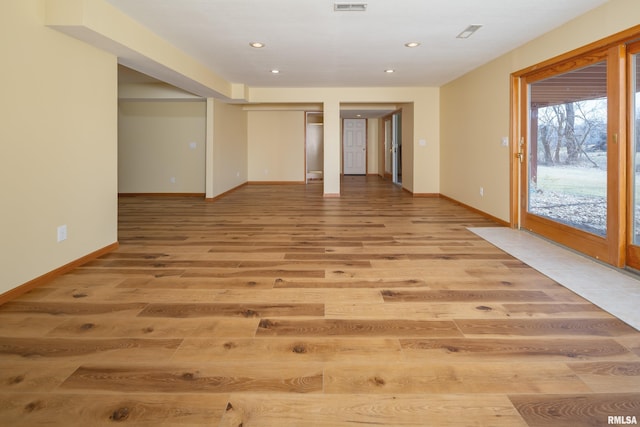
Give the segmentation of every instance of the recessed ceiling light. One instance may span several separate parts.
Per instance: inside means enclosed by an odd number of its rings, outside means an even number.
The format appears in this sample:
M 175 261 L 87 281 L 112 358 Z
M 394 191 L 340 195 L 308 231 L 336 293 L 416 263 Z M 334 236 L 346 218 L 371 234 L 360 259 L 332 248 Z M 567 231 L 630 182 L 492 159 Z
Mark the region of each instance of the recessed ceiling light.
M 418 42 L 407 42 L 409 43 L 405 43 L 405 46 L 409 48 L 414 48 L 420 46 L 420 43 Z
M 395 72 L 395 70 L 393 69 L 387 69 L 385 70 L 384 71 L 384 72 L 390 74 Z
M 474 33 L 482 27 L 482 25 L 469 25 L 469 26 L 455 37 L 459 38 L 464 39 L 468 38 L 474 34 Z
M 250 42 L 249 45 L 254 48 L 261 48 L 265 47 L 265 44 L 261 42 Z
M 270 72 L 273 74 L 279 74 L 280 72 L 280 70 L 276 69 L 272 69 Z

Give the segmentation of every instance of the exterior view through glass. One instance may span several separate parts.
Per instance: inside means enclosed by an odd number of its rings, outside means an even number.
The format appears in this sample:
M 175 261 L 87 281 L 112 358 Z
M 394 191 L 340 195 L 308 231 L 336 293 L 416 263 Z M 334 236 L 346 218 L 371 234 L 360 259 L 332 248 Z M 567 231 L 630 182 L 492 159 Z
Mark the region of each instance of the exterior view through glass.
M 600 236 L 607 235 L 607 62 L 603 61 L 529 84 L 529 111 L 530 115 L 528 165 L 528 212 Z

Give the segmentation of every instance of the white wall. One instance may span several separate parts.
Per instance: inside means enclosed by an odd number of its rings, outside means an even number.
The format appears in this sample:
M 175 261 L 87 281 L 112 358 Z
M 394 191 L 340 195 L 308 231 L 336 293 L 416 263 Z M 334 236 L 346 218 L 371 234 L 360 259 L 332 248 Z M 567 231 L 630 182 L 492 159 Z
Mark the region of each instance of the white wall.
M 248 182 L 248 125 L 247 114 L 241 105 L 226 104 L 220 101 L 213 100 L 213 109 L 212 180 L 212 198 Z
M 0 14 L 0 47 L 3 57 L 0 85 L 0 115 L 2 122 L 0 129 L 0 179 L 2 183 L 0 218 L 2 225 L 0 255 L 0 293 L 5 292 L 117 241 L 117 62 L 116 57 L 44 26 L 44 3 L 39 0 L 3 0 Z M 67 224 L 68 240 L 57 243 L 57 228 Z
M 380 155 L 378 147 L 378 135 L 379 119 L 368 119 L 367 124 L 367 174 L 375 175 L 379 173 L 378 164 L 379 155 Z
M 305 159 L 305 119 L 303 111 L 248 111 L 248 182 L 304 182 L 306 178 L 304 169 Z
M 205 155 L 206 105 L 205 101 L 121 101 L 118 105 L 119 118 L 118 137 L 118 192 L 124 193 L 205 193 Z

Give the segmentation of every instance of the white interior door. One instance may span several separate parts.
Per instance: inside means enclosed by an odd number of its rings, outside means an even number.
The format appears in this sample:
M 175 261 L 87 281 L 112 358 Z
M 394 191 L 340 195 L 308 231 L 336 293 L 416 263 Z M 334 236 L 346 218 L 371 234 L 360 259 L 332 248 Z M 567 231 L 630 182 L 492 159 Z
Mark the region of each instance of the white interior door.
M 345 119 L 343 127 L 343 156 L 344 168 L 343 173 L 346 175 L 366 175 L 366 119 Z

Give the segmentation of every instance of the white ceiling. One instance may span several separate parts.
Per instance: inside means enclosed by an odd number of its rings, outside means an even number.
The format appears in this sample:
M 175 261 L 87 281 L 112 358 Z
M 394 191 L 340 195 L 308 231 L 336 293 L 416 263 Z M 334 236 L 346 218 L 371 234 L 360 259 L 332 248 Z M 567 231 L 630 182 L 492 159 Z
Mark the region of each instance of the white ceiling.
M 367 3 L 366 12 L 334 12 L 334 0 L 106 0 L 128 15 L 207 66 L 228 81 L 255 87 L 354 87 L 381 86 L 440 86 L 607 1 L 599 0 L 354 0 L 353 3 Z M 483 25 L 471 38 L 461 39 L 455 37 L 469 25 Z M 267 46 L 259 50 L 249 46 L 252 41 L 262 41 Z M 418 48 L 409 49 L 403 45 L 414 40 L 422 44 Z M 271 74 L 270 69 L 278 68 L 281 74 Z M 391 74 L 384 73 L 388 68 L 396 70 Z

